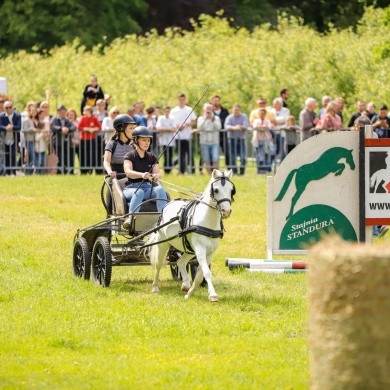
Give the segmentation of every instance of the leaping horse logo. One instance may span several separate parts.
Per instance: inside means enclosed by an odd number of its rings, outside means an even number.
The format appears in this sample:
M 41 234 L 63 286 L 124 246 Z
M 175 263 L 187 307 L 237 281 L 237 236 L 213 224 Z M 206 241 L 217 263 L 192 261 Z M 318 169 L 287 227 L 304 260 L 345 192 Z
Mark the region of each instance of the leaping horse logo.
M 355 165 L 352 154 L 352 150 L 340 147 L 334 147 L 326 151 L 315 161 L 309 164 L 305 164 L 298 168 L 291 171 L 288 176 L 280 192 L 275 201 L 281 201 L 287 191 L 292 180 L 295 174 L 295 180 L 296 192 L 292 198 L 290 212 L 286 219 L 287 221 L 293 214 L 295 205 L 309 183 L 314 180 L 319 180 L 331 173 L 334 173 L 336 177 L 342 174 L 346 165 L 344 162 L 339 162 L 340 159 L 345 159 L 347 164 L 350 166 L 351 170 L 355 170 Z

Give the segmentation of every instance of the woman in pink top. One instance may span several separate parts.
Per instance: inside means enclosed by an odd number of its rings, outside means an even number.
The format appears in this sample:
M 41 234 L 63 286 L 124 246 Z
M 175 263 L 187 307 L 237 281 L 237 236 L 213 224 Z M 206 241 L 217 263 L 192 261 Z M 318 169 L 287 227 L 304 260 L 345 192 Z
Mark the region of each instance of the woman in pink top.
M 270 120 L 266 118 L 267 112 L 265 108 L 259 108 L 259 118 L 253 120 L 253 131 L 252 144 L 256 151 L 257 173 L 260 174 L 271 171 L 271 163 L 274 158 L 275 154 L 275 144 L 274 144 L 271 130 L 273 126 Z
M 334 102 L 330 102 L 327 106 L 325 112 L 321 118 L 320 119 L 316 126 L 317 129 L 331 131 L 338 129 L 342 129 L 342 122 L 341 117 L 337 114 L 337 110 L 336 103 Z

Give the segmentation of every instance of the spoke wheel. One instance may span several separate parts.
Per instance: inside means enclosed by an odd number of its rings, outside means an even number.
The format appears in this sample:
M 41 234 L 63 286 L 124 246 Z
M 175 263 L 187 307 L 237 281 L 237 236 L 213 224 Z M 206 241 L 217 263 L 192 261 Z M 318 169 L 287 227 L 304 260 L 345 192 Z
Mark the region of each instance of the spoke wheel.
M 93 248 L 92 259 L 92 271 L 93 281 L 97 284 L 103 287 L 107 287 L 110 285 L 112 269 L 112 257 L 110 245 L 109 241 L 106 237 L 100 236 L 96 241 Z
M 73 273 L 75 277 L 80 278 L 87 280 L 91 279 L 90 278 L 91 264 L 91 255 L 86 239 L 82 237 L 78 237 L 74 244 L 73 257 Z

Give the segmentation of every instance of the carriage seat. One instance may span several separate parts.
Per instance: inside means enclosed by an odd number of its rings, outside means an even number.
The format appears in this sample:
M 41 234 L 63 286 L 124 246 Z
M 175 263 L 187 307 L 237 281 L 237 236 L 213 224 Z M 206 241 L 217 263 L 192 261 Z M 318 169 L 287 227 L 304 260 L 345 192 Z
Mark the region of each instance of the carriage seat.
M 123 192 L 127 178 L 119 179 L 114 178 L 112 181 L 112 185 L 113 209 L 113 214 L 118 216 L 127 214 L 129 211 L 129 206 Z M 157 209 L 156 202 L 153 198 L 149 201 L 145 201 L 141 206 L 139 210 L 140 213 L 148 212 L 151 213 L 157 213 Z M 167 194 L 168 200 L 171 198 L 167 192 Z

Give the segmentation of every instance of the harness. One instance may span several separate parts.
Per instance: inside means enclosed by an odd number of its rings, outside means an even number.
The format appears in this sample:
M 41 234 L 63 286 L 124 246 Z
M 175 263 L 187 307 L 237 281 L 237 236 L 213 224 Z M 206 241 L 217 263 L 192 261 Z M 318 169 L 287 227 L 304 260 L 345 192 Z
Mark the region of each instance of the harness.
M 231 181 L 224 176 L 222 176 L 214 181 L 211 186 L 210 193 L 212 200 L 216 202 L 216 206 L 212 206 L 205 202 L 200 198 L 190 201 L 184 199 L 185 203 L 180 209 L 177 216 L 173 218 L 169 221 L 161 225 L 162 219 L 162 213 L 160 216 L 155 228 L 153 230 L 154 233 L 164 226 L 168 225 L 178 220 L 181 229 L 177 234 L 166 239 L 148 244 L 143 245 L 142 249 L 165 242 L 170 241 L 181 236 L 185 254 L 194 254 L 195 253 L 186 236 L 190 233 L 195 233 L 206 236 L 210 238 L 223 238 L 225 229 L 221 217 L 220 224 L 220 230 L 214 230 L 202 226 L 192 225 L 192 223 L 196 205 L 202 203 L 211 208 L 218 210 L 218 205 L 224 201 L 233 202 L 236 191 L 234 184 L 232 182 L 233 187 L 231 197 L 231 199 L 227 198 L 223 198 L 219 200 L 215 200 L 215 192 L 213 184 L 219 180 L 224 187 L 226 181 Z M 183 201 L 181 198 L 171 201 Z
M 185 205 L 179 210 L 178 219 L 181 229 L 178 233 L 178 237 L 182 237 L 183 246 L 185 250 L 185 253 L 191 254 L 195 254 L 195 253 L 189 242 L 187 238 L 187 234 L 191 233 L 195 233 L 203 235 L 212 238 L 223 238 L 224 232 L 224 227 L 221 218 L 220 224 L 221 230 L 213 230 L 202 226 L 192 225 L 192 222 L 195 211 L 195 206 L 201 202 L 201 200 L 197 199 L 191 201 Z
M 195 253 L 187 238 L 187 234 L 194 232 L 212 238 L 223 238 L 224 232 L 225 231 L 221 218 L 220 224 L 222 229 L 218 230 L 214 230 L 201 226 L 191 225 L 196 205 L 202 201 L 199 199 L 189 201 L 186 200 L 187 203 L 183 205 L 179 211 L 177 216 L 171 219 L 167 222 L 161 225 L 162 217 L 162 213 L 160 216 L 155 228 L 153 230 L 154 233 L 161 228 L 170 224 L 178 220 L 181 229 L 177 234 L 166 239 L 148 244 L 142 246 L 142 249 L 155 245 L 169 241 L 173 239 L 181 237 L 185 251 L 184 252 L 188 254 L 195 254 Z M 183 199 L 178 198 L 172 201 L 182 201 Z M 192 211 L 191 215 L 188 214 Z

